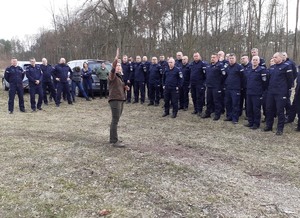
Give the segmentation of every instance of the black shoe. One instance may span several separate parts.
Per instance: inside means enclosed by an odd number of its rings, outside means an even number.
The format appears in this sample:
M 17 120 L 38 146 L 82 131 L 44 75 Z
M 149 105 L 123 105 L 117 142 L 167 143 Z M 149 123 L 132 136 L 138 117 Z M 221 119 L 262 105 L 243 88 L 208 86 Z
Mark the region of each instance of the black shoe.
M 213 120 L 216 121 L 220 119 L 220 117 L 218 116 L 214 116 Z
M 101 99 L 104 97 L 100 96 L 100 100 Z
M 59 107 L 61 105 L 57 104 L 56 103 L 56 107 Z
M 159 103 L 155 103 L 154 106 L 157 106 L 155 107 L 159 106 Z
M 68 102 L 69 105 L 73 105 L 73 103 L 72 102 Z
M 138 101 L 134 101 L 134 102 L 131 103 L 134 104 L 138 103 Z
M 39 110 L 43 110 L 40 106 L 38 109 Z
M 246 127 L 251 127 L 249 128 L 253 127 L 253 125 L 249 123 L 244 125 Z
M 294 121 L 287 119 L 285 120 L 285 124 L 292 123 Z
M 250 129 L 255 130 L 259 128 L 258 126 L 254 125 L 250 127 Z
M 194 111 L 190 114 L 198 114 L 198 112 L 196 111 Z
M 170 114 L 165 112 L 162 116 L 163 117 L 165 117 L 169 115 Z
M 92 97 L 92 99 L 95 99 L 95 97 Z
M 266 118 L 263 118 L 261 122 L 264 123 L 266 122 Z
M 187 111 L 188 109 L 189 108 L 184 108 L 183 111 Z
M 273 128 L 269 127 L 266 126 L 263 130 L 263 131 L 268 132 L 268 131 L 272 131 L 272 129 Z
M 278 136 L 283 134 L 283 131 L 278 130 L 275 134 L 275 135 L 279 135 Z
M 144 104 L 143 100 L 140 104 Z
M 225 118 L 224 121 L 232 121 L 232 119 L 230 118 Z
M 200 117 L 204 119 L 206 118 L 210 118 L 210 115 L 206 114 L 204 114 Z
M 300 126 L 299 126 L 295 128 L 295 131 L 300 132 Z
M 106 99 L 109 97 L 105 96 L 105 100 Z
M 48 105 L 48 102 L 44 102 L 45 105 Z
M 126 101 L 126 104 L 130 104 L 131 102 L 130 101 Z
M 150 102 L 148 105 L 149 106 L 153 106 L 155 104 Z
M 86 98 L 86 101 L 91 101 L 91 99 L 90 98 Z M 75 102 L 75 101 L 74 100 L 74 102 Z
M 25 109 L 20 109 L 20 112 L 25 113 Z
M 13 114 L 13 111 L 9 111 L 9 114 Z
M 179 110 L 183 110 L 184 108 L 185 107 L 180 107 Z
M 177 114 L 173 113 L 171 116 L 171 118 L 176 118 L 177 116 Z
M 202 116 L 202 112 L 198 112 L 197 115 L 197 116 L 201 117 Z
M 236 121 L 232 121 L 233 124 L 238 124 L 238 122 Z
M 36 112 L 36 109 L 32 109 L 31 113 L 32 111 L 33 113 Z

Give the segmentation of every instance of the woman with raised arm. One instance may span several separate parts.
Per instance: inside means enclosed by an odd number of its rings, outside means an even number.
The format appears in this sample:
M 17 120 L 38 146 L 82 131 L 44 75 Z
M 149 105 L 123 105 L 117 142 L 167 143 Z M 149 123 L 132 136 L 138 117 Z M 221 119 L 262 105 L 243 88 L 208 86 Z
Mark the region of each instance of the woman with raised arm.
M 109 96 L 108 101 L 110 105 L 112 114 L 112 119 L 110 127 L 110 143 L 115 147 L 125 147 L 125 145 L 121 143 L 118 138 L 117 128 L 119 120 L 121 116 L 123 110 L 123 106 L 126 99 L 126 94 L 125 94 L 129 89 L 129 87 L 125 85 L 125 84 L 122 77 L 122 70 L 121 63 L 118 63 L 119 53 L 119 47 L 117 50 L 115 59 L 113 63 L 112 69 L 109 74 L 108 80 L 109 86 Z

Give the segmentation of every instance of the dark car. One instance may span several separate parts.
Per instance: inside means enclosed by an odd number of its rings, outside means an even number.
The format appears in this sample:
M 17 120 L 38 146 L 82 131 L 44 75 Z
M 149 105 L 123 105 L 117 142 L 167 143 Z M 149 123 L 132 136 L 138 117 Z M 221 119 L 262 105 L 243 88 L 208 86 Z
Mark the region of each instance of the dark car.
M 72 69 L 77 66 L 81 68 L 82 69 L 84 61 L 85 62 L 87 62 L 89 67 L 92 71 L 92 88 L 94 93 L 100 93 L 100 81 L 98 77 L 96 75 L 96 70 L 100 68 L 102 63 L 105 63 L 108 70 L 110 71 L 112 67 L 111 63 L 107 61 L 103 60 L 91 59 L 82 59 L 80 60 L 74 60 L 70 61 L 67 63 L 70 67 Z M 79 95 L 80 96 L 81 96 L 80 92 Z

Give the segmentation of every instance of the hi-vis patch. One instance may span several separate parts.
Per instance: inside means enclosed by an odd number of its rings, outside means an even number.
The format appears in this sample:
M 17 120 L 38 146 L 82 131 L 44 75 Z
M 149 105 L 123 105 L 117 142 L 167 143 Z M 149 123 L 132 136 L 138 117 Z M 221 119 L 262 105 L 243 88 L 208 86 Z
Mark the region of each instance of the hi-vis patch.
M 182 72 L 179 72 L 179 77 L 182 78 L 183 78 L 183 76 Z

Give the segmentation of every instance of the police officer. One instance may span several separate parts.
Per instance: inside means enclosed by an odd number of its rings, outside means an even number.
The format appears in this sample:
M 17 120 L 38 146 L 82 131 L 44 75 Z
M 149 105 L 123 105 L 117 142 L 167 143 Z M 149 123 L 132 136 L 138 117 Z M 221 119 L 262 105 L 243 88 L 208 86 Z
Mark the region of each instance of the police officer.
M 134 98 L 135 98 L 133 103 L 138 103 L 139 101 L 139 94 L 141 95 L 140 102 L 142 104 L 144 104 L 145 100 L 145 87 L 146 77 L 146 73 L 143 68 L 143 64 L 141 62 L 141 58 L 140 56 L 136 56 L 136 61 L 134 64 L 133 70 L 134 80 Z
M 145 74 L 145 85 L 147 88 L 147 96 L 149 100 L 149 69 L 151 64 L 148 60 L 147 56 L 143 56 L 142 59 L 142 67 Z
M 211 64 L 205 67 L 206 77 L 207 95 L 207 107 L 205 113 L 200 117 L 205 118 L 209 118 L 214 111 L 215 114 L 213 120 L 219 120 L 221 115 L 222 109 L 222 89 L 224 81 L 225 70 L 222 62 L 218 60 L 218 54 L 212 54 L 211 57 Z
M 246 55 L 242 55 L 241 60 L 241 64 L 244 68 L 244 72 L 243 70 L 244 75 L 242 85 L 240 101 L 240 117 L 242 114 L 245 107 L 246 118 L 247 116 L 247 93 L 246 95 L 247 89 L 247 76 L 251 70 L 251 62 L 249 61 L 249 57 Z
M 163 76 L 165 72 L 168 67 L 168 64 L 166 60 L 165 61 L 165 56 L 163 55 L 162 54 L 159 58 L 159 64 L 162 68 L 162 72 L 161 83 L 162 85 L 162 82 Z M 164 90 L 161 84 L 160 93 L 160 98 L 164 98 L 163 94 L 164 92 Z
M 53 98 L 55 102 L 56 96 L 56 91 L 54 87 L 54 85 L 52 79 L 52 75 L 54 68 L 49 64 L 48 63 L 46 58 L 43 58 L 42 61 L 42 65 L 40 65 L 40 67 L 43 73 L 42 87 L 43 89 L 43 96 L 44 104 L 48 106 L 47 90 L 50 92 L 50 96 L 52 100 Z
M 224 68 L 226 68 L 229 64 L 227 55 L 229 55 L 228 53 L 225 58 L 225 54 L 224 51 L 219 51 L 218 53 L 219 61 L 223 63 Z M 225 88 L 223 83 L 222 92 L 222 113 L 226 112 L 225 111 Z
M 149 72 L 149 94 L 150 104 L 149 102 L 148 106 L 154 105 L 157 106 L 159 105 L 160 98 L 161 76 L 162 78 L 162 67 L 158 64 L 158 60 L 157 57 L 152 57 L 152 64 L 150 65 Z
M 123 79 L 125 83 L 129 88 L 129 89 L 126 94 L 127 94 L 126 99 L 126 103 L 131 103 L 131 101 L 132 91 L 131 91 L 133 84 L 130 77 L 132 70 L 133 72 L 133 67 L 131 63 L 128 61 L 128 57 L 127 55 L 123 55 L 121 64 L 123 73 Z
M 253 48 L 252 47 L 251 52 L 252 57 L 257 56 L 259 56 L 259 52 L 257 48 Z M 266 64 L 264 59 L 261 57 L 260 56 L 260 61 L 259 65 L 265 68 L 266 68 Z
M 176 59 L 177 57 L 175 64 L 175 66 L 181 69 L 183 64 L 182 63 L 183 54 L 181 51 L 176 53 Z
M 182 61 L 182 71 L 181 69 L 183 76 L 183 85 L 181 89 L 180 87 L 180 93 L 179 91 L 180 99 L 179 101 L 180 105 L 180 109 L 182 109 L 185 111 L 187 111 L 188 110 L 189 102 L 190 81 L 190 74 L 191 72 L 190 67 L 188 61 L 188 56 L 183 56 Z
M 260 58 L 258 56 L 254 56 L 252 59 L 252 64 L 251 69 L 247 75 L 247 106 L 248 124 L 244 125 L 249 128 L 254 130 L 259 128 L 260 127 L 261 115 L 261 111 L 262 99 L 263 93 L 266 88 L 267 78 L 266 69 L 260 66 L 259 67 L 259 62 Z
M 35 64 L 36 62 L 35 58 L 31 58 L 30 60 L 30 64 L 31 64 L 26 70 L 26 75 L 29 81 L 29 84 L 30 100 L 32 112 L 34 112 L 37 110 L 35 109 L 42 110 L 43 94 L 42 79 L 43 81 L 43 74 L 41 69 L 40 66 L 39 66 Z M 38 94 L 38 101 L 36 105 L 35 95 Z
M 66 96 L 68 101 L 68 104 L 72 104 L 72 102 L 70 92 L 69 82 L 72 75 L 72 71 L 68 65 L 67 66 L 65 58 L 61 58 L 59 62 L 60 63 L 56 65 L 53 73 L 54 79 L 58 82 L 57 85 L 57 89 L 56 106 L 59 107 L 61 102 L 61 98 L 62 92 L 65 93 Z
M 294 82 L 292 70 L 288 63 L 284 63 L 283 58 L 283 53 L 278 52 L 273 55 L 275 65 L 271 66 L 269 71 L 270 77 L 268 88 L 266 108 L 266 126 L 263 131 L 272 131 L 274 120 L 276 114 L 278 118 L 277 130 L 276 135 L 283 135 L 284 123 L 285 123 L 284 108 L 286 104 L 287 99 L 288 91 L 292 86 L 293 80 Z
M 226 77 L 225 82 L 225 97 L 226 115 L 226 119 L 223 120 L 226 121 L 232 121 L 233 124 L 237 124 L 239 119 L 240 109 L 240 94 L 242 86 L 243 78 L 243 71 L 244 71 L 243 67 L 236 62 L 236 55 L 232 53 L 229 56 L 229 64 L 227 68 L 225 68 L 225 73 Z
M 162 117 L 168 116 L 169 115 L 170 105 L 170 100 L 172 105 L 173 109 L 171 118 L 175 118 L 177 117 L 178 107 L 179 89 L 182 85 L 183 81 L 183 77 L 182 73 L 178 67 L 175 67 L 175 60 L 171 57 L 168 61 L 169 66 L 166 71 L 164 75 L 163 83 L 164 93 L 164 99 L 165 103 L 164 108 L 164 113 Z
M 204 104 L 203 99 L 205 95 L 205 80 L 206 78 L 204 69 L 206 65 L 202 60 L 201 62 L 201 57 L 199 53 L 197 52 L 193 54 L 194 61 L 190 63 L 190 70 L 191 68 L 190 77 L 190 81 L 191 93 L 194 107 L 194 111 L 191 113 L 196 115 L 201 116 L 202 111 Z
M 9 114 L 12 114 L 14 109 L 14 100 L 16 93 L 17 93 L 19 101 L 19 107 L 21 112 L 25 112 L 24 100 L 23 96 L 24 92 L 23 85 L 23 81 L 25 74 L 24 70 L 19 66 L 18 67 L 18 62 L 16 58 L 12 58 L 11 61 L 11 66 L 6 68 L 4 76 L 5 80 L 9 83 L 9 93 L 8 108 Z

